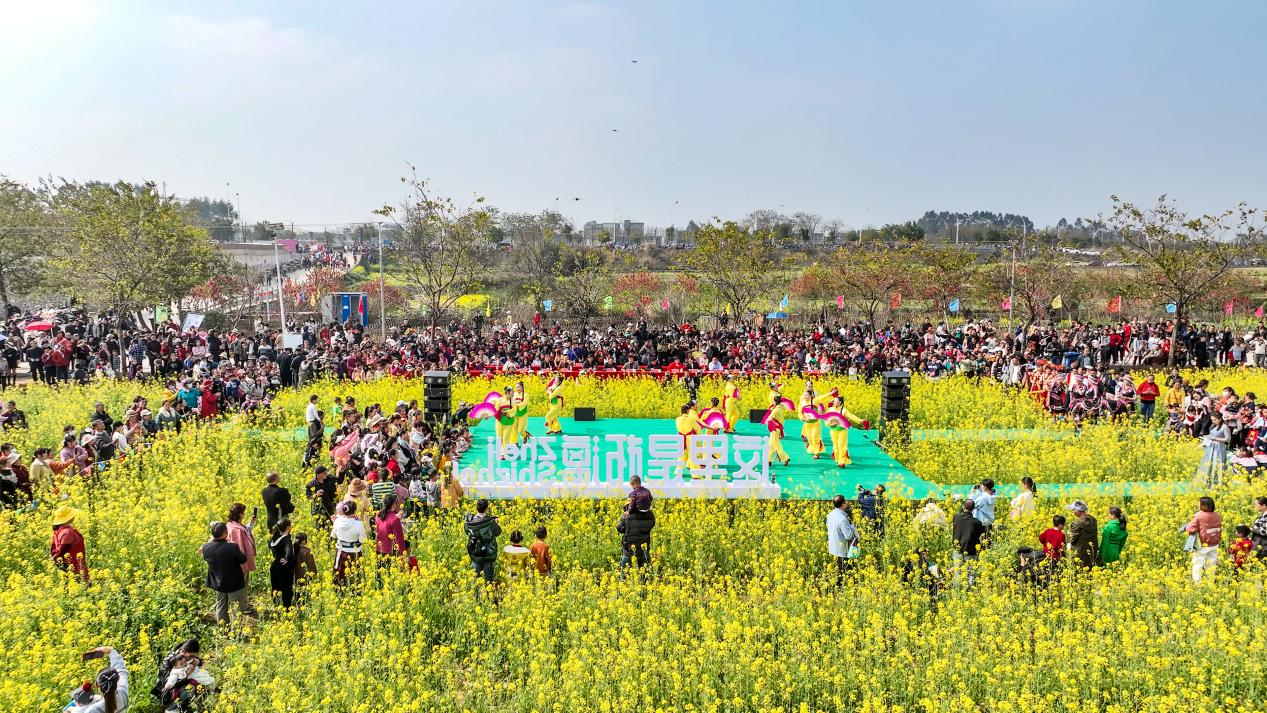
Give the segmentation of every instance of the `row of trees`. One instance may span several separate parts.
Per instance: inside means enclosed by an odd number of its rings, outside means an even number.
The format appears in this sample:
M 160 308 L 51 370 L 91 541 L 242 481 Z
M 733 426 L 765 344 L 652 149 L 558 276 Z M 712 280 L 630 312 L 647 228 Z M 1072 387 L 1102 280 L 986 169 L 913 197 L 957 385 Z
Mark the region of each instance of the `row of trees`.
M 32 186 L 0 177 L 0 301 L 7 316 L 11 302 L 21 296 L 38 296 L 50 301 L 76 300 L 92 308 L 124 312 L 181 299 L 212 278 L 229 271 L 229 265 L 204 227 L 197 226 L 195 210 L 158 191 L 155 184 L 46 182 Z
M 1070 305 L 1116 296 L 1153 305 L 1173 304 L 1180 319 L 1193 310 L 1235 299 L 1244 302 L 1256 284 L 1250 273 L 1232 271 L 1262 250 L 1262 228 L 1257 211 L 1242 204 L 1217 215 L 1189 216 L 1164 196 L 1153 206 L 1143 207 L 1112 197 L 1112 211 L 1101 223 L 1119 237 L 1116 268 L 1089 268 L 1076 266 L 1071 251 L 1026 239 L 1031 226 L 1019 216 L 999 216 L 1017 224 L 1005 233 L 1012 245 L 982 262 L 977 252 L 953 244 L 922 242 L 917 234 L 894 233 L 886 239 L 844 247 L 816 260 L 788 249 L 777 225 L 754 213 L 741 221 L 715 220 L 696 229 L 693 246 L 679 255 L 673 278 L 624 269 L 614 251 L 576 246 L 559 239 L 564 221 L 556 213 L 515 217 L 515 246 L 509 254 L 498 257 L 493 236 L 506 229 L 480 199 L 465 207 L 433 196 L 423 180 L 406 178 L 414 197 L 402 206 L 386 206 L 379 212 L 397 222 L 402 237 L 394 248 L 388 269 L 408 284 L 430 315 L 442 315 L 463 295 L 479 291 L 499 268 L 539 310 L 547 302 L 567 318 L 597 315 L 610 295 L 640 314 L 652 314 L 663 299 L 692 306 L 695 312 L 740 317 L 766 311 L 782 293 L 822 306 L 842 299 L 873 322 L 900 296 L 923 301 L 929 311 L 947 313 L 955 300 L 977 299 L 978 308 L 1010 300 L 1012 315 L 1033 321 L 1050 316 L 1052 299 L 1059 294 Z
M 384 269 L 394 283 L 392 304 L 420 309 L 432 323 L 451 312 L 462 296 L 483 292 L 489 281 L 501 279 L 541 310 L 547 302 L 556 314 L 573 319 L 586 319 L 612 309 L 614 299 L 646 315 L 667 299 L 693 313 L 742 318 L 773 308 L 782 293 L 823 308 L 840 299 L 874 322 L 900 296 L 924 301 L 924 310 L 948 313 L 953 302 L 971 297 L 978 308 L 1010 298 L 1012 314 L 1029 321 L 1048 317 L 1055 294 L 1071 305 L 1114 295 L 1153 306 L 1171 304 L 1178 319 L 1213 305 L 1249 302 L 1258 284 L 1250 272 L 1234 270 L 1263 251 L 1261 214 L 1243 204 L 1215 215 L 1189 216 L 1163 195 L 1153 206 L 1139 206 L 1112 196 L 1112 211 L 1099 223 L 1118 237 L 1115 268 L 1078 269 L 1068 251 L 1026 239 L 1028 224 L 1006 233 L 1013 245 L 982 262 L 977 252 L 951 244 L 922 241 L 917 234 L 890 233 L 887 238 L 843 247 L 824 256 L 790 250 L 777 225 L 750 216 L 743 221 L 714 220 L 696 228 L 692 247 L 679 253 L 671 277 L 632 270 L 618 250 L 580 246 L 565 239 L 571 227 L 559 213 L 501 215 L 480 197 L 463 206 L 437 194 L 416 175 L 402 179 L 410 191 L 407 201 L 375 211 L 396 226 Z M 29 294 L 72 298 L 92 308 L 124 312 L 192 297 L 209 302 L 224 299 L 236 273 L 200 222 L 197 207 L 160 193 L 154 184 L 43 182 L 35 187 L 0 178 L 0 297 L 6 311 L 13 298 Z M 510 253 L 502 248 L 507 232 L 515 236 Z M 314 288 L 294 286 L 292 300 Z M 335 288 L 343 275 L 321 277 Z

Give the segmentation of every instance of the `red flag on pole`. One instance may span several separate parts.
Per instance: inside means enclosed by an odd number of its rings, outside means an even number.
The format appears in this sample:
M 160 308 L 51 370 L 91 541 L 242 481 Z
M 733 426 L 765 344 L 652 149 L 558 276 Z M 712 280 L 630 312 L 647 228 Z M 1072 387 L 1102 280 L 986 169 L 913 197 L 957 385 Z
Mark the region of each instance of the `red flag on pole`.
M 844 307 L 845 299 L 843 295 L 836 295 L 836 304 L 838 309 L 843 309 Z
M 360 314 L 364 315 L 366 312 L 366 303 L 367 299 L 366 295 L 361 295 L 358 301 L 358 310 Z
M 1001 304 L 1000 309 L 1004 311 L 1012 311 L 1012 299 L 1009 295 L 1009 297 L 1004 298 Z
M 1120 313 L 1121 309 L 1121 296 L 1116 296 L 1108 302 L 1107 313 Z
M 1264 307 L 1261 305 L 1257 307 L 1254 313 L 1254 316 L 1259 319 L 1262 319 L 1264 315 Z
M 661 309 L 666 311 L 670 309 L 670 302 L 668 298 L 663 298 L 660 303 Z
M 902 296 L 900 292 L 896 292 L 892 294 L 890 299 L 889 304 L 890 309 L 895 310 L 900 308 L 902 303 Z
M 1233 314 L 1234 306 L 1234 301 L 1230 300 L 1224 304 L 1224 311 L 1227 316 L 1231 316 Z

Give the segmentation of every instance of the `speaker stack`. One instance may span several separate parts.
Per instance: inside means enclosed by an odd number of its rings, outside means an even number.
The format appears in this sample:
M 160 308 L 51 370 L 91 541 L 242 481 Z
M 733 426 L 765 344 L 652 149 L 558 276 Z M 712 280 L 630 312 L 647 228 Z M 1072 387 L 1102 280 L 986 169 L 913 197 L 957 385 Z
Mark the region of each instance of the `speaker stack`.
M 450 371 L 428 371 L 423 375 L 424 387 L 424 417 L 426 421 L 433 423 L 447 420 L 451 412 Z
M 881 439 L 898 439 L 905 441 L 909 439 L 911 376 L 910 372 L 898 370 L 885 372 L 882 376 L 881 409 Z

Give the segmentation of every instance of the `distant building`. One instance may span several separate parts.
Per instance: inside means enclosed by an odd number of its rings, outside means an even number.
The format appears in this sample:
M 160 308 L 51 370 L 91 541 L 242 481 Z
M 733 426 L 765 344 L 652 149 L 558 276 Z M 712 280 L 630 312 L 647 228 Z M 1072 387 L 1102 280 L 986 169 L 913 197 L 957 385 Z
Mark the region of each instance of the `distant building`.
M 620 222 L 605 222 L 589 221 L 584 224 L 582 234 L 586 243 L 593 245 L 608 242 L 618 245 L 637 245 L 643 243 L 647 235 L 646 223 L 627 220 Z

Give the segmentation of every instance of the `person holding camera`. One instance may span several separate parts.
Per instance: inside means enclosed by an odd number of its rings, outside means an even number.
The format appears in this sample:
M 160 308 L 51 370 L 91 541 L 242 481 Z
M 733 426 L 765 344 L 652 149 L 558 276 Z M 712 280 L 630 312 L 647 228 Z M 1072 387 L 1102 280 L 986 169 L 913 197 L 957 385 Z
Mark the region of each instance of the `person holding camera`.
M 120 654 L 112 647 L 102 646 L 87 652 L 82 656 L 84 661 L 107 657 L 110 665 L 100 670 L 92 682 L 86 682 L 72 693 L 70 703 L 62 709 L 64 713 L 122 713 L 129 708 L 129 678 L 126 665 Z M 94 682 L 98 693 L 94 693 Z

